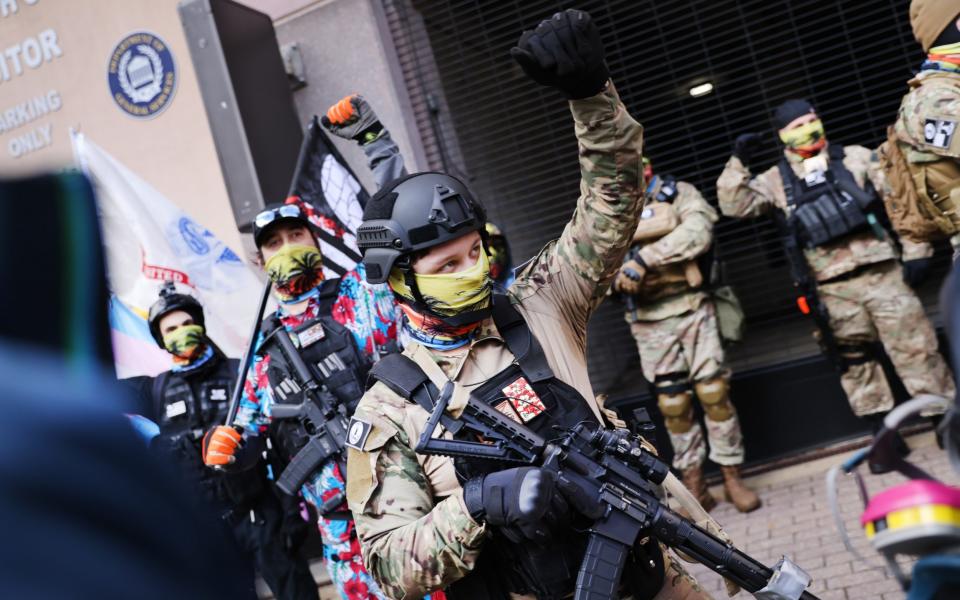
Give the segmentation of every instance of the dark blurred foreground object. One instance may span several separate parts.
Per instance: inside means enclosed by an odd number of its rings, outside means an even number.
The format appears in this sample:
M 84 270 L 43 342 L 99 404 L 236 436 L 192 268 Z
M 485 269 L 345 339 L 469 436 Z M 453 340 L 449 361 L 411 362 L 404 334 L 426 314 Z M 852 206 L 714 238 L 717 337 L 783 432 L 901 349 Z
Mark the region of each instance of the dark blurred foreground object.
M 255 598 L 239 559 L 175 474 L 156 462 L 123 413 L 131 407 L 108 370 L 112 367 L 103 261 L 92 188 L 82 175 L 70 174 L 0 182 L 0 277 L 7 283 L 0 287 L 0 399 L 13 409 L 0 422 L 0 589 L 6 598 Z M 34 214 L 24 215 L 27 204 Z
M 112 367 L 113 361 L 107 317 L 108 303 L 103 254 L 92 188 L 88 180 L 80 174 L 67 174 L 58 176 L 43 176 L 17 180 L 0 181 L 0 278 L 0 337 L 8 343 L 44 347 L 82 371 L 97 362 L 103 367 Z

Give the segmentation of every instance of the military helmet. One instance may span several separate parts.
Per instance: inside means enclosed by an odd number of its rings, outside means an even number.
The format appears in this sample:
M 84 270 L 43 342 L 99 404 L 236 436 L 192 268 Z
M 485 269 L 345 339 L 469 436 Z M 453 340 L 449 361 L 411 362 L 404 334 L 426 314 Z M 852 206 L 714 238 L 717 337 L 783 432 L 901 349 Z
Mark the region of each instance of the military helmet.
M 259 249 L 263 242 L 266 232 L 274 225 L 281 222 L 290 221 L 297 222 L 305 226 L 313 232 L 315 228 L 309 217 L 312 207 L 302 201 L 299 196 L 291 196 L 284 201 L 270 204 L 257 214 L 253 222 L 253 234 L 255 245 Z
M 369 283 L 382 283 L 387 280 L 393 267 L 411 268 L 411 255 L 454 239 L 472 231 L 478 231 L 485 237 L 486 213 L 465 185 L 455 177 L 439 172 L 424 172 L 406 176 L 386 185 L 368 202 L 363 215 L 363 222 L 358 229 L 357 239 Z
M 205 322 L 202 305 L 191 295 L 178 293 L 173 282 L 168 281 L 162 286 L 158 299 L 149 309 L 148 321 L 151 334 L 160 348 L 164 348 L 163 337 L 160 331 L 160 321 L 163 316 L 175 310 L 182 310 L 188 313 L 193 319 L 195 324 L 204 326 Z

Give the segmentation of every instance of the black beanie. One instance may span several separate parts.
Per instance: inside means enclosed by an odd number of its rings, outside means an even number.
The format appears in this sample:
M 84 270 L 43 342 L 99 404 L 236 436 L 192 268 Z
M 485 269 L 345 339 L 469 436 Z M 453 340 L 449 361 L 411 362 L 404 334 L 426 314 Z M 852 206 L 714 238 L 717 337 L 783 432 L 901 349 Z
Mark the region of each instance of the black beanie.
M 788 124 L 795 119 L 799 117 L 814 111 L 814 107 L 807 101 L 802 99 L 790 99 L 778 106 L 773 115 L 773 120 L 777 130 L 783 129 Z

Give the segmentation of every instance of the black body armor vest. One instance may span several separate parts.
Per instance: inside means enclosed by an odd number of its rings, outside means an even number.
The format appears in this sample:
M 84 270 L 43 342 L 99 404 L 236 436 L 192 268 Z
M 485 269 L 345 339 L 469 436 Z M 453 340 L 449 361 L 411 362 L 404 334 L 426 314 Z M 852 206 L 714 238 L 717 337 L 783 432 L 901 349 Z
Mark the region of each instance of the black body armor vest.
M 186 372 L 167 371 L 154 378 L 152 392 L 155 418 L 165 442 L 175 455 L 188 479 L 200 486 L 209 501 L 223 508 L 244 508 L 264 491 L 261 469 L 232 472 L 217 472 L 202 465 L 201 442 L 205 431 L 224 422 L 232 390 L 237 378 L 239 361 L 225 358 L 217 348 L 207 363 Z
M 540 344 L 506 295 L 494 294 L 492 315 L 498 330 L 516 361 L 471 392 L 471 396 L 507 413 L 541 436 L 551 438 L 557 435 L 556 428 L 571 428 L 582 422 L 598 422 L 588 403 L 576 389 L 555 377 Z M 470 574 L 448 587 L 444 592 L 452 600 L 498 598 L 510 598 L 509 593 L 534 594 L 541 599 L 561 598 L 571 593 L 585 552 L 587 537 L 571 531 L 566 532 L 547 548 L 528 541 L 516 542 L 509 539 L 500 531 L 493 529 L 493 538 L 486 541 L 478 563 Z M 431 411 L 434 398 L 438 398 L 438 391 L 416 363 L 402 355 L 387 357 L 372 369 L 370 384 L 379 380 L 393 391 Z M 512 467 L 509 463 L 492 460 L 455 458 L 455 470 L 461 483 L 471 478 Z
M 354 335 L 332 317 L 331 310 L 338 296 L 340 279 L 330 279 L 323 282 L 320 289 L 318 316 L 305 322 L 289 332 L 292 336 L 303 360 L 313 372 L 314 376 L 341 402 L 345 403 L 351 415 L 364 391 L 364 383 L 373 362 L 358 348 Z M 258 351 L 271 357 L 267 372 L 275 403 L 280 404 L 301 404 L 304 400 L 304 396 L 288 363 L 276 343 L 267 343 Z M 271 426 L 271 435 L 283 461 L 289 461 L 308 441 L 309 435 L 302 421 L 295 419 L 275 420 Z M 272 332 L 263 330 L 266 337 Z M 270 320 L 264 320 L 264 328 Z
M 801 244 L 809 248 L 820 246 L 868 228 L 871 224 L 871 212 L 880 198 L 868 178 L 863 189 L 858 185 L 853 175 L 843 164 L 844 151 L 842 145 L 829 147 L 829 162 L 827 171 L 799 179 L 785 158 L 778 164 L 788 205 L 788 224 L 798 237 Z

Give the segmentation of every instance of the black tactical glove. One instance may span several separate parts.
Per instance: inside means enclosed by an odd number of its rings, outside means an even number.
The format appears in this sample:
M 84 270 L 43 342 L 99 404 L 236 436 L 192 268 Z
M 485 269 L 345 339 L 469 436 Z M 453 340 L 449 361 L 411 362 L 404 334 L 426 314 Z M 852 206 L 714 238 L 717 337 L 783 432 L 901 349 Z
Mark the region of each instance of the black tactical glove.
M 925 281 L 929 273 L 932 262 L 932 257 L 926 257 L 903 262 L 903 280 L 912 288 L 917 288 Z
M 733 155 L 737 157 L 745 166 L 749 166 L 750 162 L 757 150 L 761 147 L 763 135 L 756 133 L 745 133 L 740 135 L 736 138 L 733 151 Z
M 569 99 L 585 98 L 598 94 L 603 90 L 609 75 L 604 59 L 604 52 L 599 32 L 588 13 L 573 9 L 567 9 L 542 22 L 533 30 L 524 31 L 516 47 L 510 49 L 510 54 L 520 65 L 528 76 L 542 85 L 556 88 Z
M 556 474 L 537 467 L 517 467 L 473 478 L 467 481 L 464 487 L 464 501 L 469 512 L 475 521 L 506 528 L 503 532 L 513 539 L 511 533 L 518 532 L 522 537 L 541 543 L 547 542 L 562 522 L 569 518 L 569 505 L 559 490 Z

